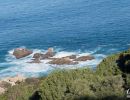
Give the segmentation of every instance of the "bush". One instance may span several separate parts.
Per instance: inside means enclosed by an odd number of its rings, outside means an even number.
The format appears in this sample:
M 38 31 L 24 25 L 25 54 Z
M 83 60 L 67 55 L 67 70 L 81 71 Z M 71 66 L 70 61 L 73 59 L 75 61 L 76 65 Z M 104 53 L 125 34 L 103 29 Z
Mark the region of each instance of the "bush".
M 123 88 L 122 87 L 124 83 L 123 79 L 122 79 L 121 75 L 114 76 L 110 76 L 104 77 L 97 74 L 89 69 L 84 69 L 80 70 L 76 70 L 57 72 L 59 73 L 54 73 L 47 77 L 47 79 L 41 83 L 41 86 L 40 86 L 43 93 L 42 92 L 42 96 L 43 100 L 65 100 L 86 99 L 90 100 L 93 99 L 105 99 L 106 97 L 109 98 L 114 96 L 115 97 L 113 100 L 117 99 L 122 98 L 124 97 L 124 93 L 125 93 Z
M 97 66 L 96 73 L 103 76 L 107 76 L 120 75 L 122 74 L 121 69 L 120 71 L 117 61 L 118 57 L 119 59 L 119 54 L 115 54 L 117 55 L 113 55 L 109 56 L 106 58 Z

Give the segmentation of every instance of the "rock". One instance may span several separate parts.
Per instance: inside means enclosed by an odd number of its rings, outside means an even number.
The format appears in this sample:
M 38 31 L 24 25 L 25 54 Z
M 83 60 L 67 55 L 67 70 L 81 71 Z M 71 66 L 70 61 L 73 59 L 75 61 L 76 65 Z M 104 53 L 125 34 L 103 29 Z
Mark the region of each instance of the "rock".
M 64 64 L 71 65 L 78 64 L 78 62 L 74 62 L 69 58 L 65 57 L 67 58 L 57 58 L 56 60 L 56 58 L 49 62 L 49 64 L 64 65 Z
M 93 60 L 95 58 L 92 56 L 82 56 L 77 58 L 76 57 L 75 61 L 82 61 Z
M 0 81 L 0 94 L 6 93 L 4 92 L 7 91 L 7 88 L 11 87 L 11 84 L 7 82 L 3 81 Z
M 35 53 L 33 56 L 33 58 L 39 58 L 44 54 L 39 53 Z
M 49 48 L 45 54 L 39 53 L 35 53 L 33 56 L 33 58 L 37 58 L 35 59 L 40 58 L 41 60 L 44 59 L 49 59 L 49 58 L 54 56 L 55 53 L 54 52 L 53 48 Z
M 3 81 L 0 81 L 0 87 L 4 88 L 8 88 L 11 87 L 11 84 L 7 82 Z
M 0 94 L 1 94 L 5 93 L 6 89 L 1 87 L 0 88 Z
M 7 82 L 11 84 L 13 86 L 17 84 L 17 82 L 24 82 L 25 79 L 26 78 L 21 75 L 18 75 L 14 77 L 5 78 L 3 81 Z
M 71 56 L 62 57 L 64 58 L 75 59 L 76 59 L 76 55 L 69 55 Z
M 41 59 L 46 59 L 54 56 L 55 54 L 53 48 L 49 48 L 47 52 L 45 54 L 41 55 Z
M 25 57 L 33 53 L 31 52 L 33 51 L 23 48 L 16 48 L 13 53 L 14 56 L 18 59 Z
M 28 62 L 30 63 L 41 63 L 40 58 L 36 58 L 35 60 L 34 58 L 32 62 Z
M 6 78 L 0 81 L 0 94 L 2 94 L 6 91 L 7 91 L 8 88 L 15 85 L 19 82 L 23 82 L 25 79 L 26 78 L 20 75 L 16 75 L 18 76 Z

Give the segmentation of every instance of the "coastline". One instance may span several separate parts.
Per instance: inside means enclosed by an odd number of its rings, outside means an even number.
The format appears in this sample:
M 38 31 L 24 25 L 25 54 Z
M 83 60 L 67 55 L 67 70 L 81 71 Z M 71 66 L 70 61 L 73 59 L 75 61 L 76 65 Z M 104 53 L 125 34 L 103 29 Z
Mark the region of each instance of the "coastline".
M 27 77 L 38 77 L 49 74 L 50 73 L 54 70 L 57 69 L 72 69 L 81 68 L 85 66 L 87 66 L 91 68 L 95 68 L 102 60 L 103 59 L 107 56 L 106 55 L 98 53 L 95 52 L 98 50 L 90 51 L 92 52 L 87 51 L 83 52 L 77 51 L 71 52 L 73 51 L 67 51 L 59 50 L 55 49 L 56 54 L 55 55 L 55 56 L 51 58 L 60 58 L 61 58 L 73 55 L 77 55 L 77 57 L 86 56 L 93 55 L 91 56 L 95 57 L 95 59 L 86 61 L 80 61 L 79 64 L 72 65 L 70 64 L 57 65 L 55 64 L 48 64 L 47 62 L 51 60 L 49 59 L 50 60 L 46 59 L 40 61 L 43 63 L 29 63 L 27 62 L 32 62 L 34 58 L 33 57 L 34 54 L 39 53 L 45 54 L 48 51 L 46 50 L 42 50 L 34 49 L 30 49 L 34 52 L 33 53 L 26 57 L 20 59 L 16 59 L 14 55 L 13 57 L 13 53 L 14 49 L 12 50 L 10 50 L 6 56 L 5 61 L 7 61 L 2 64 L 1 65 L 3 69 L 1 71 L 0 69 L 1 78 L 12 77 L 18 75 L 16 74 L 21 74 Z M 61 59 L 57 59 L 59 60 Z M 67 61 L 68 63 L 68 60 Z
M 5 91 L 5 93 L 0 95 L 0 97 L 4 100 L 8 100 L 8 95 L 10 99 L 11 98 L 15 98 L 20 99 L 22 96 L 23 100 L 27 100 L 28 98 L 32 98 L 32 99 L 36 98 L 36 94 L 38 93 L 40 97 L 44 100 L 48 100 L 47 99 L 51 100 L 51 98 L 59 100 L 64 99 L 62 98 L 71 100 L 75 99 L 79 100 L 84 97 L 84 99 L 93 100 L 101 99 L 106 100 L 106 99 L 115 100 L 122 100 L 126 99 L 126 95 L 125 93 L 129 87 L 130 75 L 129 65 L 127 66 L 126 62 L 129 60 L 126 57 L 130 59 L 130 50 L 128 50 L 120 53 L 111 55 L 103 59 L 101 63 L 98 65 L 95 71 L 90 68 L 83 68 L 66 70 L 62 70 L 53 72 L 46 77 L 36 78 L 28 78 L 24 81 L 19 82 L 15 85 L 8 89 L 8 92 Z M 122 59 L 126 60 L 123 63 L 124 64 L 121 68 L 120 64 L 122 64 L 122 63 Z

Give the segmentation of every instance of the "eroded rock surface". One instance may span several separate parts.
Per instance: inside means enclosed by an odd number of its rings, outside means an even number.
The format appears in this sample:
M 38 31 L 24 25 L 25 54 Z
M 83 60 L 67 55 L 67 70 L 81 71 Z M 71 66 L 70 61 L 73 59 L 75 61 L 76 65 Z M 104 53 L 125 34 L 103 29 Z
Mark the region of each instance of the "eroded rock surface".
M 77 58 L 76 57 L 75 61 L 82 61 L 93 60 L 95 58 L 92 56 L 82 56 Z
M 14 56 L 18 59 L 25 57 L 33 53 L 31 52 L 33 51 L 23 48 L 16 48 L 13 53 Z
M 78 62 L 73 61 L 69 58 L 65 57 L 67 58 L 56 58 L 49 62 L 49 64 L 64 65 L 64 64 L 71 65 L 78 64 Z

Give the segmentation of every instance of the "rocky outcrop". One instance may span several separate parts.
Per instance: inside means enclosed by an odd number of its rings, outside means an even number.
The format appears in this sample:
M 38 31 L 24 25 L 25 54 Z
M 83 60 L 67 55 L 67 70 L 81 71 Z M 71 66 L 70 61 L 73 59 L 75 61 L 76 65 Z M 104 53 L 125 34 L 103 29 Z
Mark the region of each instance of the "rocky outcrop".
M 1 94 L 5 93 L 6 89 L 1 87 L 0 88 L 0 94 Z
M 62 57 L 64 58 L 75 59 L 76 59 L 76 55 L 69 55 L 71 56 Z
M 56 58 L 49 62 L 49 64 L 64 65 L 64 64 L 71 65 L 78 64 L 78 62 L 73 61 L 69 58 L 65 57 L 67 58 Z
M 16 48 L 13 53 L 14 56 L 18 59 L 25 57 L 33 53 L 31 52 L 33 51 L 23 48 Z
M 26 78 L 21 75 L 16 75 L 18 76 L 6 78 L 2 81 L 4 81 L 12 85 L 12 86 L 15 85 L 19 82 L 23 82 Z
M 38 59 L 36 58 L 41 58 L 43 54 L 39 53 L 35 53 L 33 56 L 33 58 Z
M 85 61 L 94 59 L 94 57 L 92 56 L 85 56 L 77 57 L 77 55 L 73 55 L 67 56 L 60 58 L 54 58 L 55 53 L 53 48 L 48 48 L 47 52 L 43 54 L 44 53 L 35 53 L 33 56 L 33 58 L 31 62 L 28 63 L 40 63 L 42 62 L 40 61 L 45 59 L 52 60 L 48 63 L 50 64 L 65 65 L 63 64 L 71 65 L 69 64 L 73 65 L 76 64 L 81 61 Z M 14 50 L 13 54 L 17 59 L 28 56 L 28 55 L 32 54 L 32 51 L 24 48 L 18 48 Z
M 75 61 L 82 61 L 93 60 L 95 58 L 92 56 L 82 56 L 77 58 L 76 57 Z
M 16 75 L 18 76 L 6 78 L 0 81 L 0 94 L 2 94 L 6 91 L 7 91 L 8 88 L 17 84 L 20 82 L 24 82 L 25 81 L 25 77 L 24 77 L 21 75 Z
M 49 57 L 53 57 L 54 55 L 54 49 L 53 48 L 49 48 L 46 54 L 44 55 L 47 55 Z
M 7 88 L 11 86 L 11 84 L 7 82 L 3 81 L 0 81 L 0 87 L 5 88 Z
M 41 59 L 47 59 L 54 56 L 55 54 L 54 49 L 53 48 L 49 48 L 47 52 L 46 53 L 41 55 Z
M 53 48 L 49 48 L 47 52 L 45 54 L 39 53 L 35 53 L 33 56 L 33 58 L 38 59 L 38 58 L 42 60 L 43 59 L 49 59 L 49 58 L 54 56 L 55 55 L 54 50 Z
M 6 90 L 7 92 L 7 88 L 11 87 L 11 84 L 7 82 L 3 81 L 0 81 L 0 94 L 3 94 Z

